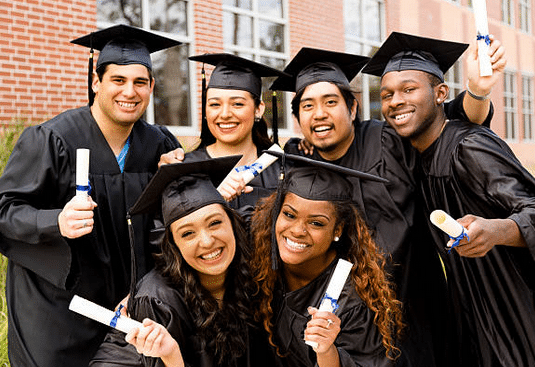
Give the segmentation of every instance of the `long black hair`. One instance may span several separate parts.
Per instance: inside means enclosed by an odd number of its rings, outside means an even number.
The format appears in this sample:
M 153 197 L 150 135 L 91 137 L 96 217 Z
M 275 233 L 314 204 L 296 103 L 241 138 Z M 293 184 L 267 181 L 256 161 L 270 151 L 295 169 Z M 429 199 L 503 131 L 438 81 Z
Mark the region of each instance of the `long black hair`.
M 233 209 L 224 206 L 226 212 L 230 219 L 233 229 L 236 245 L 235 256 L 228 269 L 225 281 L 225 293 L 221 305 L 201 284 L 196 270 L 190 267 L 183 258 L 168 227 L 161 245 L 161 253 L 156 255 L 156 269 L 171 282 L 171 284 L 184 292 L 184 296 L 197 330 L 197 334 L 214 357 L 214 361 L 220 366 L 233 366 L 235 360 L 242 356 L 247 349 L 247 342 L 244 330 L 259 317 L 252 312 L 259 308 L 254 306 L 254 297 L 258 292 L 258 288 L 251 275 L 249 266 L 250 254 L 249 238 L 242 219 Z

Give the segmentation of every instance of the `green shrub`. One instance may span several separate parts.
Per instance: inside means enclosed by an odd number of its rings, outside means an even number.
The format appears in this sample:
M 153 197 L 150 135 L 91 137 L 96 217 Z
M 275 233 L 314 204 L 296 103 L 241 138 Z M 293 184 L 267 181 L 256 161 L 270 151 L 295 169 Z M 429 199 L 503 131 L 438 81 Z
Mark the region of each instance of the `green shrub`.
M 7 348 L 7 328 L 8 324 L 7 315 L 7 305 L 5 297 L 5 283 L 7 264 L 7 260 L 4 256 L 0 255 L 0 367 L 9 367 Z M 19 123 L 0 128 L 0 176 L 4 169 L 13 148 L 18 138 L 24 127 L 24 123 Z

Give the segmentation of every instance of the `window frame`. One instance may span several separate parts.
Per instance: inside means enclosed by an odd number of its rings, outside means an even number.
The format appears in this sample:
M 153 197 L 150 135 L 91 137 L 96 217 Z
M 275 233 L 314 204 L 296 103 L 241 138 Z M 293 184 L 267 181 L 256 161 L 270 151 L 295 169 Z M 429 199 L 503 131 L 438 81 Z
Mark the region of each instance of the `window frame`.
M 517 84 L 516 72 L 513 70 L 504 70 L 504 90 L 503 94 L 504 104 L 504 121 L 505 125 L 504 136 L 505 140 L 509 142 L 518 142 L 519 138 L 517 100 Z M 511 85 L 512 90 L 508 90 L 508 85 Z

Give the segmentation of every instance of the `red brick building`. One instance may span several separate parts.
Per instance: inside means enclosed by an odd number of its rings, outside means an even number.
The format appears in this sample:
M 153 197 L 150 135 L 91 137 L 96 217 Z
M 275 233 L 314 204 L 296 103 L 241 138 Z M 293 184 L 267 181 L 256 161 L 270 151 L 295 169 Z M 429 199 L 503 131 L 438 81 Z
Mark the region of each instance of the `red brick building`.
M 0 80 L 2 87 L 0 98 L 0 125 L 18 122 L 39 123 L 64 110 L 86 104 L 86 70 L 88 50 L 68 42 L 93 30 L 117 23 L 126 23 L 154 30 L 183 42 L 182 46 L 155 54 L 154 61 L 157 81 L 153 101 L 146 116 L 149 121 L 170 126 L 185 146 L 192 147 L 199 132 L 200 66 L 186 60 L 188 55 L 210 52 L 231 52 L 266 63 L 281 69 L 301 47 L 306 46 L 371 55 L 392 30 L 451 40 L 469 42 L 474 38 L 475 28 L 470 0 L 259 0 L 98 0 L 94 2 L 70 0 L 0 0 Z M 497 85 L 491 95 L 496 110 L 491 128 L 508 142 L 527 167 L 535 168 L 535 122 L 533 116 L 534 101 L 535 43 L 531 0 L 487 0 L 490 31 L 506 46 L 508 65 L 502 82 Z M 359 76 L 354 83 L 359 92 L 361 103 L 360 113 L 363 118 L 378 117 L 377 79 Z M 279 103 L 283 111 L 282 136 L 295 136 L 300 129 L 294 125 L 288 111 L 290 96 L 279 95 Z M 464 67 L 462 59 L 446 77 L 456 93 L 464 87 Z M 266 120 L 270 121 L 270 97 L 266 94 L 265 100 L 269 106 Z

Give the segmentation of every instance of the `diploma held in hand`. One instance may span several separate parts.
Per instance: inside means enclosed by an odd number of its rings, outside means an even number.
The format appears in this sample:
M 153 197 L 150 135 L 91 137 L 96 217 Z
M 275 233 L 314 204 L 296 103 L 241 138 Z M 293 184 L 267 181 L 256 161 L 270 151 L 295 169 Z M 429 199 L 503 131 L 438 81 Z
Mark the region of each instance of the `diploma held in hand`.
M 234 168 L 238 172 L 242 172 L 242 177 L 247 185 L 252 179 L 260 174 L 264 170 L 268 167 L 278 159 L 278 157 L 271 155 L 267 153 L 263 153 L 254 163 L 249 166 L 247 165 Z M 277 152 L 281 153 L 285 152 L 277 144 L 273 144 L 268 150 Z
M 488 25 L 486 5 L 486 0 L 472 0 L 473 10 L 474 10 L 475 24 L 477 33 L 478 53 L 479 62 L 480 76 L 488 76 L 492 75 L 492 66 L 488 52 L 490 43 Z
M 334 312 L 338 308 L 337 301 L 346 282 L 351 270 L 353 265 L 351 262 L 339 258 L 337 265 L 333 274 L 330 280 L 325 294 L 321 302 L 318 310 L 323 311 Z M 316 342 L 308 341 L 304 342 L 314 348 L 318 347 Z
M 90 150 L 81 148 L 76 150 L 76 196 L 87 196 L 89 191 L 89 162 Z
M 430 218 L 431 222 L 436 226 L 446 233 L 451 238 L 455 240 L 451 247 L 452 248 L 456 246 L 463 237 L 465 237 L 468 239 L 465 228 L 448 214 L 441 210 L 436 210 L 431 213 Z
M 127 317 L 118 315 L 118 312 L 114 312 L 81 297 L 74 295 L 70 303 L 69 309 L 82 315 L 99 322 L 112 327 L 125 333 L 127 333 L 132 329 L 136 327 L 141 328 L 142 324 L 137 321 Z

